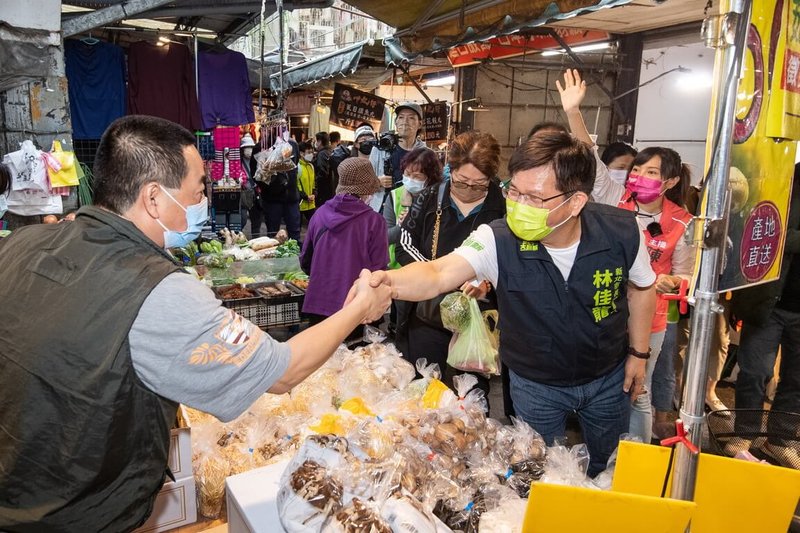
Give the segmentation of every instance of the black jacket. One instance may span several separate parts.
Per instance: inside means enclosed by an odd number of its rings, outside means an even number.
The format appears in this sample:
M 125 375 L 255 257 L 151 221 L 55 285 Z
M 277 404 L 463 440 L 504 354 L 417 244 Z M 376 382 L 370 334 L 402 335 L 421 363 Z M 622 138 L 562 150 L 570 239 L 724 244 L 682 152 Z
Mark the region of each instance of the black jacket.
M 14 303 L 0 308 L 0 463 L 0 531 L 30 532 L 61 531 L 125 532 L 141 525 L 149 515 L 167 469 L 170 428 L 175 420 L 177 404 L 147 389 L 135 374 L 127 335 L 146 297 L 167 275 L 181 270 L 166 253 L 127 220 L 91 205 L 81 208 L 74 223 L 53 225 L 31 225 L 14 232 L 0 244 L 0 265 L 4 274 L 0 288 L 6 302 Z
M 486 198 L 480 212 L 467 216 L 463 221 L 458 221 L 457 209 L 450 199 L 450 181 L 431 187 L 419 194 L 402 225 L 400 243 L 396 250 L 397 261 L 403 266 L 419 260 L 432 258 L 433 230 L 435 226 L 439 186 L 446 187 L 443 200 L 445 207 L 442 212 L 437 250 L 437 258 L 448 254 L 460 246 L 472 232 L 479 226 L 504 217 L 506 213 L 505 202 L 499 186 L 495 182 L 491 184 Z

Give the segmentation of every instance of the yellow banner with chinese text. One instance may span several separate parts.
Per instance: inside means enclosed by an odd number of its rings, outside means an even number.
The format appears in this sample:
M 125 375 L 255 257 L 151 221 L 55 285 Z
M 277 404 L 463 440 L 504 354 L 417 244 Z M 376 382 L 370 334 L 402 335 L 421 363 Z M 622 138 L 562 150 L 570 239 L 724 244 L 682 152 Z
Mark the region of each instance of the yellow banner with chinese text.
M 768 91 L 773 83 L 773 74 L 780 76 L 780 71 L 773 68 L 778 60 L 777 48 L 785 31 L 788 18 L 784 17 L 784 0 L 765 0 L 754 4 L 744 52 L 744 66 L 737 93 L 730 175 L 730 211 L 722 274 L 718 285 L 721 292 L 772 281 L 779 278 L 797 143 L 768 135 L 768 109 L 778 109 L 782 102 Z M 712 98 L 711 122 L 706 150 L 706 170 L 709 166 L 713 143 L 719 136 L 714 130 L 715 106 L 721 105 L 719 98 L 725 74 L 720 72 L 720 52 L 718 49 L 715 70 L 716 87 Z M 723 13 L 727 11 L 727 2 L 722 2 Z M 701 249 L 698 248 L 698 268 Z

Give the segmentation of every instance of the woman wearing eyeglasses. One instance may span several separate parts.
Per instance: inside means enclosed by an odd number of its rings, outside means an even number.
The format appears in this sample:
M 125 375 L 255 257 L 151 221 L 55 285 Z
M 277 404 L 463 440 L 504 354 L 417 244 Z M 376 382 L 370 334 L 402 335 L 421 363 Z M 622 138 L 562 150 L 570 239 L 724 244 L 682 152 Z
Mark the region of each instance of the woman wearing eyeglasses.
M 448 162 L 450 169 L 450 180 L 428 188 L 418 195 L 401 225 L 400 244 L 396 250 L 396 259 L 401 265 L 430 260 L 445 256 L 461 245 L 477 226 L 505 217 L 505 202 L 496 178 L 500 162 L 500 147 L 495 138 L 488 134 L 471 131 L 457 136 L 449 147 Z M 427 358 L 429 363 L 438 363 L 443 374 L 448 374 L 446 361 L 452 333 L 443 327 L 438 307 L 442 297 L 430 301 L 404 305 L 407 310 L 405 316 L 398 316 L 396 339 L 397 345 L 406 359 L 413 363 L 420 358 Z M 482 308 L 497 308 L 490 303 L 493 299 L 488 283 L 484 282 L 477 287 L 466 284 L 462 289 L 480 299 L 488 295 L 489 302 L 481 302 Z M 479 387 L 488 392 L 488 380 L 479 375 Z
M 644 234 L 653 269 L 657 275 L 656 290 L 659 294 L 675 293 L 684 279 L 691 280 L 694 268 L 695 250 L 684 242 L 683 237 L 692 215 L 682 207 L 691 185 L 691 174 L 687 165 L 682 162 L 679 153 L 667 147 L 648 147 L 637 153 L 626 181 L 622 184 L 610 178 L 608 168 L 597 158 L 597 173 L 592 195 L 594 201 L 634 211 L 639 225 Z M 633 404 L 629 431 L 649 443 L 652 436 L 653 421 L 651 397 L 653 373 L 667 329 L 668 300 L 659 297 L 651 331 L 650 346 L 652 355 L 646 366 L 645 389 Z M 586 85 L 576 70 L 567 69 L 564 75 L 564 87 L 557 81 L 563 108 L 567 115 L 572 133 L 587 144 L 594 145 L 586 128 L 579 107 L 585 96 Z M 666 423 L 671 405 L 656 405 L 656 424 Z

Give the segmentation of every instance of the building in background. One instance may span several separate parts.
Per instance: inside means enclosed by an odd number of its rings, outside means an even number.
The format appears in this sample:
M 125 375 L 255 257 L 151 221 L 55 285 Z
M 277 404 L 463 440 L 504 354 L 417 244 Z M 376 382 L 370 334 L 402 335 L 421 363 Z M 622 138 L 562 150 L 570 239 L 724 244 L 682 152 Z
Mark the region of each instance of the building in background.
M 352 44 L 370 39 L 380 42 L 383 38 L 392 35 L 394 29 L 384 24 L 341 1 L 337 0 L 333 7 L 324 9 L 300 9 L 285 13 L 285 49 L 287 50 L 286 63 L 292 65 L 333 52 Z M 260 54 L 260 26 L 258 24 L 246 34 L 228 47 L 241 52 L 250 59 L 258 59 Z M 279 26 L 276 14 L 265 20 L 264 37 L 264 48 L 265 58 L 277 57 L 279 45 Z

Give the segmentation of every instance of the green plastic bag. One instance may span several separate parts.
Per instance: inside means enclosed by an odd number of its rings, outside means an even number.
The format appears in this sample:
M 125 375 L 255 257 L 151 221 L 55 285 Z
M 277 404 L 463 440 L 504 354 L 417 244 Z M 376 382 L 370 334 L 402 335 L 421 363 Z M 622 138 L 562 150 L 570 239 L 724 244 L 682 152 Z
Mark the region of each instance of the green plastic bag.
M 464 371 L 473 372 L 489 375 L 500 375 L 500 365 L 497 338 L 491 332 L 484 316 L 481 312 L 476 300 L 465 296 L 468 305 L 469 319 L 462 331 L 457 333 L 448 353 L 447 364 L 456 369 Z M 445 311 L 443 302 L 442 314 L 444 322 Z

